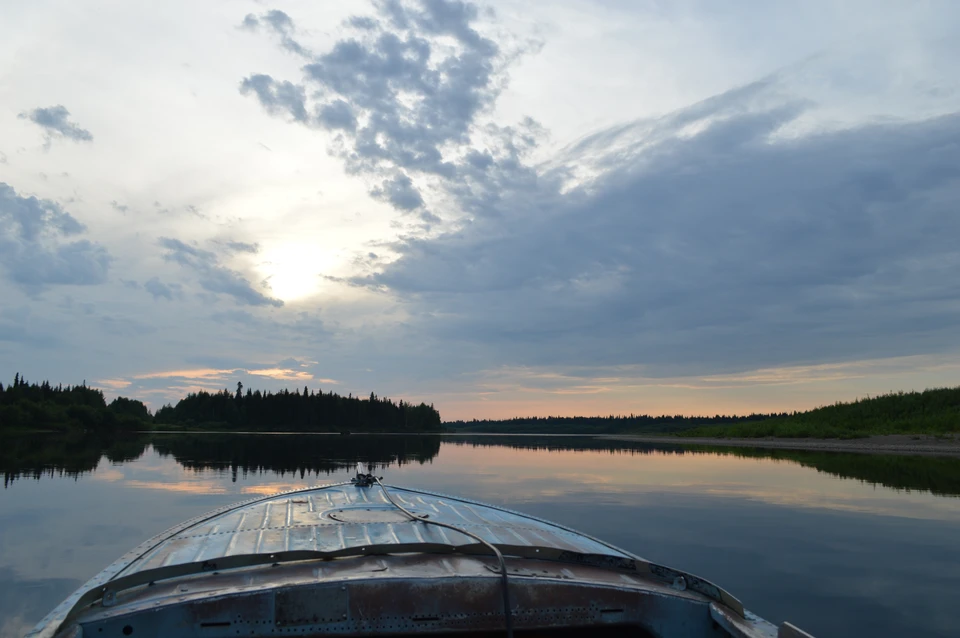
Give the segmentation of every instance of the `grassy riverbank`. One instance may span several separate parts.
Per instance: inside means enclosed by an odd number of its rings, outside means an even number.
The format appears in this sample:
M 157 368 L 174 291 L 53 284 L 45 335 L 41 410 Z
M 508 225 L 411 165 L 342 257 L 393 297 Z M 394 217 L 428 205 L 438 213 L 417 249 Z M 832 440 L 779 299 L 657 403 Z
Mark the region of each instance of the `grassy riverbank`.
M 922 392 L 895 393 L 817 408 L 806 412 L 780 416 L 754 422 L 744 422 L 688 429 L 675 433 L 678 437 L 709 438 L 752 438 L 767 437 L 790 438 L 833 438 L 848 439 L 879 435 L 908 434 L 943 435 L 960 432 L 960 387 L 927 390 Z

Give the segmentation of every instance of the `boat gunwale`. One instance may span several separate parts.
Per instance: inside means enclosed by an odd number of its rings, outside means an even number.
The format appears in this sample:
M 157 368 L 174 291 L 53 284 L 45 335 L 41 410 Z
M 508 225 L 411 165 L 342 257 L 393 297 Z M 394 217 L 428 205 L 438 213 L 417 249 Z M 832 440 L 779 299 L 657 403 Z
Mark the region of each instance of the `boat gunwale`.
M 433 572 L 425 575 L 421 574 L 423 556 L 393 555 L 360 557 L 368 564 L 352 565 L 333 565 L 334 569 L 341 567 L 345 570 L 329 580 L 316 581 L 312 566 L 301 563 L 281 566 L 295 573 L 263 572 L 262 582 L 252 582 L 243 573 L 211 572 L 198 575 L 201 579 L 185 581 L 190 589 L 182 589 L 179 582 L 141 588 L 116 606 L 90 609 L 81 614 L 77 622 L 85 624 L 120 618 L 132 614 L 163 612 L 168 607 L 209 603 L 213 604 L 239 596 L 256 596 L 275 591 L 292 592 L 301 588 L 352 588 L 368 589 L 385 586 L 406 585 L 415 591 L 422 583 L 441 584 L 454 579 L 459 583 L 485 581 L 493 593 L 498 588 L 491 582 L 499 578 L 498 566 L 483 555 L 465 555 L 456 557 L 468 563 L 474 571 L 461 572 L 462 563 L 448 573 Z M 559 568 L 554 561 L 533 559 L 514 558 L 507 561 L 511 566 L 511 582 L 531 593 L 535 588 L 546 587 L 608 593 L 629 593 L 652 599 L 676 599 L 692 605 L 702 605 L 705 610 L 712 606 L 720 606 L 732 615 L 732 610 L 692 590 L 675 591 L 668 584 L 641 578 L 622 579 L 612 570 L 583 565 L 575 565 Z M 214 588 L 207 588 L 207 578 L 233 580 Z M 537 605 L 516 608 L 515 613 L 524 614 L 535 612 Z M 369 570 L 369 561 L 375 561 L 382 569 Z M 759 638 L 759 634 L 749 633 L 746 638 Z M 387 564 L 392 573 L 385 573 Z M 598 609 L 606 606 L 596 602 Z M 435 569 L 438 563 L 429 563 Z M 392 572 L 399 567 L 401 573 Z M 531 561 L 532 567 L 524 566 Z

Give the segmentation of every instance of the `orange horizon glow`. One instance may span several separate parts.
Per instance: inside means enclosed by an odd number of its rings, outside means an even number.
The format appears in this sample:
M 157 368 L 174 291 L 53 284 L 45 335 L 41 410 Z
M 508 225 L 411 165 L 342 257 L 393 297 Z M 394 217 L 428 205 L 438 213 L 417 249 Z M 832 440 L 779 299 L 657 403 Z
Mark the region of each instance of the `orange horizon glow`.
M 203 368 L 197 369 L 165 371 L 141 374 L 132 376 L 135 379 L 154 379 L 173 378 L 196 379 L 209 379 L 220 378 L 229 374 L 233 374 L 237 369 L 224 369 Z
M 654 378 L 643 366 L 623 366 L 592 370 L 504 367 L 483 371 L 455 380 L 438 380 L 430 392 L 412 388 L 390 392 L 373 391 L 380 395 L 413 403 L 434 404 L 444 421 L 547 417 L 660 415 L 698 416 L 766 414 L 799 411 L 899 391 L 915 391 L 960 385 L 960 362 L 946 355 L 925 355 L 850 362 L 757 369 L 735 373 Z M 129 377 L 105 379 L 99 383 L 113 393 L 138 397 L 153 408 L 159 402 L 180 400 L 184 393 L 219 390 L 228 376 L 244 373 L 277 381 L 341 386 L 341 393 L 362 397 L 370 391 L 357 388 L 353 382 L 315 377 L 305 369 L 266 367 L 249 369 L 202 368 L 152 372 Z M 168 379 L 181 382 L 161 387 L 137 387 L 136 381 Z
M 907 392 L 960 385 L 960 362 L 948 356 L 930 355 L 837 363 L 760 369 L 732 374 L 658 378 L 643 375 L 644 370 L 629 366 L 611 370 L 620 374 L 592 377 L 526 368 L 504 368 L 479 375 L 474 392 L 449 391 L 438 396 L 435 402 L 444 421 L 480 419 L 498 420 L 511 418 L 638 415 L 699 416 L 764 414 L 799 411 L 901 391 Z

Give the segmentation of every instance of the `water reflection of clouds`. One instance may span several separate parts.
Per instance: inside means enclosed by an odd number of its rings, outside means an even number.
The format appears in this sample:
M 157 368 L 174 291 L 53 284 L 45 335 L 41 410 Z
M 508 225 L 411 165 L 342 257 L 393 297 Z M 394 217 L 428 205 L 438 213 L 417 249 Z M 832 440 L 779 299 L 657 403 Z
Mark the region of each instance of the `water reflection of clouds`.
M 155 481 L 129 480 L 125 482 L 125 486 L 135 489 L 144 489 L 161 491 L 174 492 L 197 494 L 224 494 L 228 491 L 225 486 L 211 483 L 207 481 L 199 481 L 195 482 L 187 481 L 169 482 Z
M 517 508 L 524 504 L 570 499 L 584 502 L 618 500 L 640 508 L 659 495 L 691 496 L 754 501 L 776 506 L 924 519 L 960 520 L 960 506 L 955 501 L 923 493 L 906 493 L 821 473 L 782 459 L 742 457 L 711 453 L 679 454 L 656 451 L 642 454 L 613 450 L 551 450 L 444 445 L 441 454 L 430 465 L 413 467 L 412 474 L 444 477 L 436 481 L 451 491 L 502 492 L 505 500 Z M 296 483 L 269 471 L 245 477 L 235 485 L 229 468 L 186 469 L 172 458 L 149 453 L 134 464 L 99 466 L 92 479 L 120 483 L 131 489 L 197 495 L 266 495 L 334 481 L 305 480 Z M 391 483 L 402 484 L 408 469 L 392 466 L 385 471 Z
M 240 489 L 241 494 L 256 496 L 256 495 L 265 496 L 269 496 L 276 493 L 309 487 L 310 486 L 298 483 L 270 483 L 266 484 L 245 486 Z
M 282 482 L 269 482 L 256 485 L 243 486 L 238 489 L 230 489 L 231 483 L 212 483 L 208 480 L 191 481 L 187 480 L 173 482 L 159 481 L 127 480 L 124 484 L 130 488 L 189 494 L 217 495 L 230 493 L 255 496 L 269 496 L 277 493 L 313 486 L 309 484 Z
M 80 585 L 82 581 L 65 578 L 33 579 L 7 567 L 0 566 L 0 637 L 21 637 L 34 627 L 37 619 L 49 611 L 46 601 L 51 598 L 55 600 L 64 598 Z
M 640 508 L 654 496 L 667 494 L 754 501 L 782 507 L 840 511 L 933 520 L 960 520 L 960 501 L 921 492 L 908 492 L 837 477 L 781 459 L 744 457 L 711 453 L 677 454 L 656 451 L 642 454 L 619 454 L 601 450 L 543 450 L 445 445 L 438 459 L 425 473 L 445 474 L 439 482 L 455 488 L 458 476 L 483 484 L 469 489 L 505 494 L 511 503 L 530 503 L 567 498 L 583 502 L 608 500 L 612 497 Z
M 659 495 L 690 495 L 718 500 L 737 499 L 784 507 L 841 511 L 925 519 L 960 520 L 960 503 L 924 492 L 904 492 L 820 472 L 791 460 L 702 452 L 618 449 L 549 449 L 443 443 L 440 454 L 427 465 L 391 465 L 382 471 L 390 482 L 402 485 L 409 482 L 425 487 L 470 495 L 495 493 L 514 506 L 569 499 L 623 502 L 640 508 Z M 164 456 L 151 449 L 133 463 L 111 463 L 103 458 L 89 479 L 121 485 L 125 489 L 211 496 L 264 495 L 339 480 L 334 476 L 323 477 L 265 470 L 234 471 L 227 459 L 207 464 L 201 457 L 184 465 L 173 456 Z M 256 465 L 256 455 L 245 460 Z
M 104 459 L 90 476 L 91 480 L 122 484 L 124 488 L 196 495 L 221 495 L 230 494 L 266 496 L 280 492 L 310 487 L 320 482 L 328 483 L 333 481 L 317 481 L 308 476 L 301 483 L 288 480 L 271 480 L 279 477 L 274 472 L 248 473 L 240 478 L 240 484 L 235 483 L 230 467 L 196 469 L 184 467 L 172 457 L 162 456 L 150 449 L 143 457 L 134 463 L 126 464 L 111 464 Z M 244 484 L 248 481 L 256 481 L 252 484 Z
M 715 497 L 732 497 L 794 508 L 822 509 L 867 514 L 937 520 L 960 520 L 960 509 L 950 502 L 934 497 L 917 501 L 910 499 L 906 501 L 898 496 L 879 494 L 872 495 L 861 493 L 829 494 L 819 490 L 809 490 L 798 488 L 787 491 L 780 489 L 766 489 L 746 484 L 738 485 L 714 486 L 701 485 L 702 493 Z
M 106 469 L 101 469 L 98 465 L 91 477 L 93 480 L 113 482 L 122 481 L 126 479 L 126 475 L 120 470 L 113 467 Z M 101 466 L 104 464 L 101 460 Z

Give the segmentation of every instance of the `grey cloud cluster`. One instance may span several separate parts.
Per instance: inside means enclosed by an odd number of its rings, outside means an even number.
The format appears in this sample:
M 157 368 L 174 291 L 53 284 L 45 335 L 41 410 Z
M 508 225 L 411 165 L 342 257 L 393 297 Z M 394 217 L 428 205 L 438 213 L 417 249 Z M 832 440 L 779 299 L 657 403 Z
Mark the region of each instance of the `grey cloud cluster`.
M 155 300 L 164 299 L 171 301 L 175 299 L 183 299 L 182 285 L 176 283 L 166 284 L 160 281 L 158 277 L 153 277 L 144 283 L 144 288 Z
M 413 185 L 412 181 L 406 174 L 399 174 L 382 182 L 382 186 L 374 188 L 370 193 L 376 197 L 388 201 L 396 208 L 403 210 L 412 210 L 423 206 L 424 202 L 420 193 Z
M 258 17 L 253 14 L 247 14 L 239 27 L 256 32 L 264 24 L 269 28 L 280 38 L 281 46 L 286 49 L 298 55 L 306 57 L 310 55 L 309 51 L 293 38 L 296 32 L 293 21 L 288 14 L 279 10 L 270 10 Z
M 233 253 L 238 253 L 255 254 L 259 253 L 260 247 L 258 243 L 241 242 L 241 241 L 230 240 L 228 241 L 214 241 L 226 251 Z
M 284 304 L 281 300 L 269 297 L 254 289 L 248 280 L 240 273 L 221 264 L 216 253 L 194 247 L 174 238 L 160 238 L 159 245 L 166 250 L 163 257 L 166 261 L 177 264 L 194 273 L 200 286 L 209 293 L 228 295 L 241 304 L 255 306 L 270 306 L 279 307 Z M 159 294 L 154 294 L 155 299 L 159 296 L 166 297 L 165 288 L 158 280 L 156 288 Z M 170 295 L 174 294 L 171 290 Z
M 726 94 L 663 118 L 604 131 L 583 141 L 555 163 L 554 178 L 546 177 L 500 204 L 527 214 L 483 218 L 459 231 L 433 239 L 409 239 L 395 246 L 403 256 L 380 273 L 354 282 L 389 291 L 422 307 L 424 333 L 483 345 L 496 362 L 583 365 L 650 364 L 660 371 L 718 371 L 771 365 L 936 352 L 957 347 L 956 326 L 960 318 L 960 214 L 960 114 L 917 122 L 891 122 L 791 139 L 777 133 L 804 113 L 805 103 L 780 100 L 766 81 Z M 594 176 L 560 193 L 555 185 L 587 166 Z
M 355 16 L 346 22 L 355 34 L 335 43 L 329 51 L 314 56 L 305 67 L 301 85 L 262 74 L 251 75 L 241 82 L 241 93 L 255 95 L 270 114 L 287 114 L 296 122 L 336 132 L 334 152 L 342 158 L 350 172 L 375 176 L 381 184 L 370 192 L 402 211 L 420 210 L 422 215 L 436 219 L 426 211 L 424 198 L 415 180 L 418 175 L 438 178 L 441 195 L 451 196 L 461 209 L 472 214 L 486 214 L 497 193 L 536 176 L 518 160 L 528 148 L 536 124 L 529 120 L 521 126 L 523 140 L 513 140 L 519 129 L 479 124 L 479 117 L 493 105 L 501 90 L 500 74 L 508 60 L 496 43 L 480 34 L 475 27 L 479 12 L 474 4 L 445 0 L 423 0 L 417 4 L 388 0 L 377 4 L 378 17 Z
M 93 141 L 93 136 L 89 131 L 69 120 L 70 113 L 63 105 L 58 105 L 50 107 L 34 109 L 30 111 L 19 114 L 19 119 L 26 119 L 36 124 L 44 129 L 48 146 L 54 138 L 69 139 L 76 141 Z
M 103 246 L 85 239 L 69 239 L 84 232 L 84 226 L 53 201 L 21 196 L 10 186 L 0 181 L 0 262 L 13 282 L 28 291 L 37 291 L 50 284 L 83 285 L 101 284 L 106 280 L 112 258 Z
M 649 364 L 660 373 L 719 372 L 775 365 L 921 353 L 956 348 L 955 327 L 960 318 L 959 219 L 953 205 L 960 197 L 960 119 L 957 115 L 917 122 L 894 122 L 797 135 L 813 104 L 793 95 L 782 77 L 773 76 L 659 118 L 614 127 L 588 137 L 537 171 L 526 159 L 545 132 L 530 118 L 514 126 L 498 126 L 483 119 L 500 92 L 507 55 L 478 31 L 476 6 L 447 0 L 423 0 L 417 4 L 390 0 L 378 3 L 376 16 L 348 19 L 353 34 L 310 60 L 299 85 L 258 74 L 245 79 L 242 90 L 257 95 L 266 110 L 336 134 L 334 150 L 352 172 L 375 178 L 371 194 L 433 223 L 438 219 L 426 208 L 434 201 L 467 214 L 469 222 L 434 238 L 407 237 L 392 247 L 402 256 L 372 275 L 354 277 L 352 283 L 396 295 L 417 318 L 414 338 L 471 344 L 490 364 L 607 366 Z
M 289 114 L 295 122 L 307 123 L 309 119 L 305 105 L 306 99 L 305 89 L 288 81 L 278 82 L 268 75 L 258 74 L 250 76 L 242 81 L 240 89 L 242 95 L 255 94 L 261 104 L 269 113 L 274 115 Z

